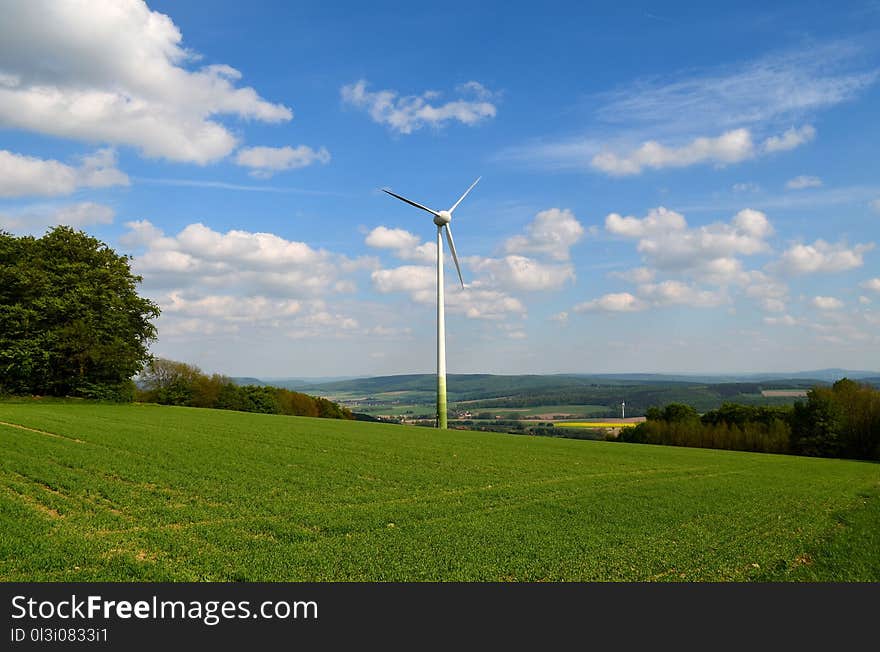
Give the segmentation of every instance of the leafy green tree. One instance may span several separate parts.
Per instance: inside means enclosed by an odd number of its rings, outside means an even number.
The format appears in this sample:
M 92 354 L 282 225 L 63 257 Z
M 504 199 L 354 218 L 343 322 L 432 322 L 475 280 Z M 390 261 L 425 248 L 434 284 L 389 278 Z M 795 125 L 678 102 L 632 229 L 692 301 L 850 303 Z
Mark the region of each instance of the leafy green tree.
M 692 406 L 680 403 L 670 403 L 663 409 L 663 420 L 670 423 L 694 420 L 699 418 L 697 411 Z
M 0 230 L 0 391 L 16 394 L 67 395 L 124 399 L 132 397 L 131 379 L 149 359 L 148 345 L 157 335 L 152 321 L 160 314 L 155 303 L 138 295 L 137 288 L 142 278 L 131 273 L 129 256 L 118 255 L 104 243 L 84 233 L 65 226 L 57 226 L 38 239 L 31 236 L 17 237 Z
M 803 455 L 829 457 L 837 456 L 841 449 L 842 412 L 836 400 L 832 389 L 825 387 L 815 387 L 808 392 L 806 403 L 799 401 L 795 403 L 792 415 L 792 446 L 795 451 Z

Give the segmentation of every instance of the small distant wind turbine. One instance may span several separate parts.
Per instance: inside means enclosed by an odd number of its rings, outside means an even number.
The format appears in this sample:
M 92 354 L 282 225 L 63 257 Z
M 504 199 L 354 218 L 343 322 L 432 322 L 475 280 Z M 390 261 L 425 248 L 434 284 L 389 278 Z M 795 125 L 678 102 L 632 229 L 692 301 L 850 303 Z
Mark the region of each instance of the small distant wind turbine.
M 437 227 L 437 420 L 438 428 L 447 429 L 446 357 L 445 348 L 445 324 L 442 235 L 444 230 L 455 265 L 462 288 L 464 284 L 450 226 L 452 215 L 454 211 L 482 177 L 478 177 L 449 210 L 436 211 L 386 189 L 382 191 L 400 200 L 433 215 L 433 221 Z
M 625 419 L 625 402 L 624 400 L 621 404 L 621 418 L 624 419 Z

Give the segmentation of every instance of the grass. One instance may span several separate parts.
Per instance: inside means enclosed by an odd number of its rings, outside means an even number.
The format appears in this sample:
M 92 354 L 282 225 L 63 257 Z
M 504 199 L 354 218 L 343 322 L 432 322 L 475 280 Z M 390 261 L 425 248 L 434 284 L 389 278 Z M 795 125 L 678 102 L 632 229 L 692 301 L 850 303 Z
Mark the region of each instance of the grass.
M 0 581 L 199 580 L 775 580 L 828 579 L 880 580 L 877 495 L 880 484 L 880 465 L 848 461 L 469 432 L 159 406 L 0 402 L 0 422 L 21 426 L 0 425 Z

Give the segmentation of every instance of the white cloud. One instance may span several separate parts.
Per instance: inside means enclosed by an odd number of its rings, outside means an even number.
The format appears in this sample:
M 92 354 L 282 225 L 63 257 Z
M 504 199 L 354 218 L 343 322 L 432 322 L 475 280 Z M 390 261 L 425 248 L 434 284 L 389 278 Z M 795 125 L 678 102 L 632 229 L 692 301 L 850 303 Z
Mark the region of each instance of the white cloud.
M 185 340 L 210 335 L 228 339 L 233 336 L 261 341 L 282 334 L 291 338 L 349 338 L 356 334 L 359 323 L 338 300 L 329 305 L 329 297 L 354 289 L 354 281 L 347 276 L 359 270 L 375 268 L 376 261 L 367 257 L 355 259 L 272 234 L 235 230 L 218 232 L 200 223 L 190 224 L 174 235 L 168 235 L 146 220 L 126 223 L 128 230 L 119 240 L 124 246 L 142 250 L 133 260 L 134 272 L 143 275 L 145 293 L 158 302 L 163 312 L 157 324 L 163 343 L 168 338 Z
M 811 300 L 811 304 L 816 308 L 820 310 L 827 311 L 839 310 L 844 305 L 842 301 L 834 297 L 824 296 L 816 296 Z
M 685 144 L 677 146 L 664 145 L 654 140 L 644 142 L 634 150 L 621 154 L 610 151 L 601 151 L 592 157 L 590 164 L 593 168 L 614 176 L 638 175 L 646 168 L 657 169 L 685 167 L 698 164 L 711 163 L 722 166 L 750 159 L 760 154 L 789 150 L 810 141 L 816 135 L 813 127 L 807 125 L 798 129 L 791 129 L 780 135 L 767 138 L 759 149 L 754 145 L 750 129 L 742 128 L 728 131 L 716 137 L 698 137 Z
M 389 250 L 402 260 L 410 260 L 429 263 L 436 261 L 437 253 L 436 243 L 430 242 L 420 243 L 420 238 L 414 234 L 403 229 L 378 226 L 368 233 L 365 242 L 370 247 Z
M 401 96 L 395 90 L 368 91 L 368 82 L 362 79 L 353 84 L 343 86 L 341 90 L 342 99 L 345 103 L 367 111 L 374 122 L 388 126 L 391 130 L 401 134 L 409 134 L 426 126 L 438 128 L 443 127 L 446 123 L 455 121 L 471 126 L 490 118 L 494 118 L 497 112 L 496 105 L 489 101 L 492 96 L 491 92 L 477 82 L 469 82 L 459 88 L 460 92 L 476 95 L 476 99 L 458 99 L 441 104 L 431 104 L 440 94 L 434 91 L 428 91 L 416 96 Z
M 530 253 L 546 255 L 556 260 L 568 260 L 570 256 L 570 248 L 580 240 L 584 233 L 584 228 L 569 209 L 552 208 L 538 212 L 533 221 L 525 227 L 525 235 L 513 236 L 507 240 L 504 247 L 506 252 L 519 254 Z
M 569 264 L 546 264 L 524 256 L 514 255 L 509 255 L 502 258 L 488 258 L 470 257 L 466 260 L 474 272 L 486 275 L 486 283 L 491 286 L 526 291 L 535 291 L 558 290 L 566 283 L 575 279 L 574 268 Z
M 787 307 L 787 303 L 781 299 L 769 298 L 763 298 L 761 301 L 762 308 L 768 312 L 780 313 L 785 311 Z
M 646 168 L 659 168 L 708 163 L 724 165 L 796 147 L 815 137 L 815 130 L 808 123 L 817 112 L 856 98 L 878 78 L 878 70 L 864 67 L 865 51 L 874 46 L 866 40 L 851 39 L 813 44 L 801 49 L 779 52 L 739 64 L 708 69 L 689 68 L 672 75 L 636 80 L 610 92 L 597 93 L 588 99 L 596 114 L 590 131 L 560 140 L 540 140 L 501 150 L 497 158 L 552 169 L 584 170 L 590 167 L 615 175 L 636 174 Z
M 745 286 L 745 295 L 750 298 L 757 299 L 762 308 L 768 312 L 785 312 L 789 298 L 789 289 L 786 284 L 759 270 L 747 272 L 743 279 Z
M 862 295 L 858 298 L 860 304 L 863 305 L 869 305 L 873 302 L 872 301 L 869 297 Z M 880 283 L 878 283 L 878 286 L 880 286 Z
M 111 207 L 91 202 L 82 202 L 77 204 L 59 205 L 45 205 L 29 206 L 6 213 L 0 213 L 0 228 L 16 233 L 33 233 L 42 232 L 45 228 L 56 225 L 63 225 L 78 227 L 112 223 L 116 213 Z
M 813 176 L 802 175 L 789 180 L 786 184 L 786 188 L 792 190 L 797 190 L 823 186 L 822 181 L 819 177 Z
M 683 305 L 697 307 L 715 307 L 726 301 L 726 296 L 721 292 L 715 292 L 699 289 L 679 281 L 669 280 L 654 284 L 646 284 L 639 286 L 638 291 L 639 297 L 658 307 L 673 305 Z
M 874 243 L 858 244 L 849 248 L 844 242 L 832 244 L 820 239 L 811 244 L 797 244 L 784 251 L 777 262 L 770 267 L 784 274 L 799 275 L 815 273 L 831 273 L 840 272 L 863 266 L 863 255 L 874 248 Z
M 614 293 L 606 294 L 596 299 L 577 304 L 573 309 L 576 312 L 633 312 L 646 309 L 648 306 L 644 301 L 629 293 Z
M 794 326 L 800 324 L 799 320 L 788 314 L 777 317 L 764 317 L 763 322 L 769 325 L 779 325 Z
M 144 155 L 203 164 L 222 158 L 234 150 L 238 138 L 215 118 L 221 114 L 273 123 L 292 119 L 292 111 L 287 107 L 265 101 L 251 87 L 236 87 L 242 74 L 227 65 L 217 64 L 188 69 L 197 57 L 183 46 L 181 32 L 168 16 L 150 10 L 142 0 L 94 0 L 85 8 L 75 0 L 33 0 L 6 4 L 0 28 L 0 67 L 4 82 L 0 86 L 0 122 L 2 126 L 92 142 L 96 141 L 137 147 Z
M 569 313 L 565 311 L 561 311 L 561 312 L 553 314 L 548 318 L 552 321 L 556 321 L 564 324 L 568 322 Z
M 781 135 L 768 137 L 763 143 L 763 148 L 765 152 L 772 153 L 791 150 L 796 148 L 811 141 L 815 138 L 816 132 L 814 128 L 810 125 L 805 125 L 799 128 L 790 128 Z
M 650 210 L 647 216 L 641 219 L 631 216 L 623 217 L 616 213 L 612 213 L 607 216 L 605 222 L 606 230 L 615 235 L 630 238 L 639 238 L 658 235 L 671 231 L 683 231 L 688 227 L 683 215 L 661 206 Z
M 43 159 L 18 154 L 5 150 L 0 150 L 0 197 L 45 196 L 54 196 L 70 194 L 81 188 L 99 188 L 130 184 L 125 174 L 116 168 L 116 155 L 112 149 L 103 149 L 80 158 L 79 165 L 75 167 L 52 159 Z
M 862 60 L 863 49 L 854 39 L 811 44 L 807 47 L 774 53 L 736 65 L 700 71 L 691 69 L 670 77 L 636 81 L 610 93 L 599 95 L 598 118 L 610 124 L 635 124 L 668 125 L 669 129 L 684 131 L 720 126 L 726 128 L 744 125 L 789 122 L 855 98 L 877 79 L 877 71 L 856 69 Z
M 407 265 L 391 269 L 381 269 L 373 271 L 371 277 L 375 287 L 380 293 L 403 292 L 412 292 L 436 287 L 436 271 L 432 267 L 426 266 Z
M 749 129 L 735 129 L 714 138 L 700 137 L 683 146 L 665 146 L 654 140 L 644 142 L 637 149 L 625 154 L 619 154 L 609 151 L 600 152 L 591 159 L 591 167 L 614 176 L 622 176 L 639 174 L 646 168 L 661 169 L 671 167 L 684 167 L 696 164 L 709 162 L 723 165 L 742 161 L 755 156 L 754 147 Z
M 302 168 L 317 163 L 325 164 L 329 162 L 331 157 L 325 147 L 316 150 L 304 145 L 294 147 L 287 146 L 281 147 L 249 147 L 240 149 L 236 156 L 236 163 L 241 166 L 251 168 L 250 175 L 259 178 L 269 178 L 276 172 Z
M 872 278 L 865 281 L 860 284 L 860 288 L 861 287 L 867 290 L 880 293 L 880 277 L 875 277 L 877 278 Z
M 691 229 L 682 215 L 662 207 L 650 210 L 645 218 L 623 217 L 615 213 L 607 215 L 605 223 L 606 230 L 615 235 L 638 240 L 637 249 L 654 267 L 670 270 L 692 270 L 701 269 L 708 275 L 717 276 L 722 272 L 739 272 L 739 263 L 733 256 L 761 254 L 769 249 L 766 240 L 774 231 L 765 214 L 751 209 L 742 209 L 727 223 L 718 222 Z
M 221 318 L 228 321 L 254 322 L 292 316 L 302 312 L 303 304 L 300 300 L 282 299 L 272 299 L 262 296 L 254 296 L 246 297 L 226 295 L 208 295 L 190 299 L 179 292 L 170 292 L 161 302 L 163 314 L 171 314 L 189 317 Z
M 761 189 L 759 185 L 753 182 L 740 182 L 742 183 L 737 183 L 732 186 L 732 190 L 735 192 L 742 193 L 748 192 L 750 193 L 757 192 Z
M 656 275 L 656 270 L 645 267 L 640 267 L 627 270 L 622 272 L 618 271 L 609 272 L 610 277 L 637 284 L 642 284 L 652 282 Z
M 479 282 L 474 282 L 463 289 L 455 285 L 447 286 L 445 294 L 445 304 L 447 312 L 463 315 L 471 319 L 499 320 L 511 316 L 525 316 L 526 309 L 520 300 L 494 288 L 485 287 Z M 436 272 L 433 267 L 408 265 L 396 268 L 375 270 L 372 274 L 373 285 L 380 293 L 407 292 L 413 301 L 423 304 L 436 304 Z
M 225 233 L 218 232 L 200 223 L 190 224 L 173 236 L 167 236 L 148 221 L 126 223 L 129 230 L 120 240 L 125 246 L 146 248 L 134 261 L 135 272 L 144 275 L 146 288 L 170 289 L 195 288 L 203 292 L 225 289 L 227 294 L 248 296 L 263 295 L 293 298 L 325 296 L 344 286 L 338 285 L 344 274 L 376 265 L 370 258 L 351 259 L 329 251 L 316 249 L 303 242 L 290 241 L 274 234 L 232 230 Z

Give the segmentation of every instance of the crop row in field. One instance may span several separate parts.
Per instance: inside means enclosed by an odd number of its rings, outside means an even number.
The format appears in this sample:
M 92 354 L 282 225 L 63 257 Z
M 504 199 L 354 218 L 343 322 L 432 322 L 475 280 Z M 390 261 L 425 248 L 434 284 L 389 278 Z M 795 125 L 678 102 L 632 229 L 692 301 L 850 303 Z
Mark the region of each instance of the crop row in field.
M 805 560 L 817 557 L 824 538 L 841 533 L 839 514 L 860 514 L 880 485 L 880 465 L 857 462 L 458 431 L 146 405 L 34 404 L 0 404 L 0 580 L 737 580 L 794 577 Z M 876 546 L 861 551 L 855 576 L 871 579 L 878 553 Z

